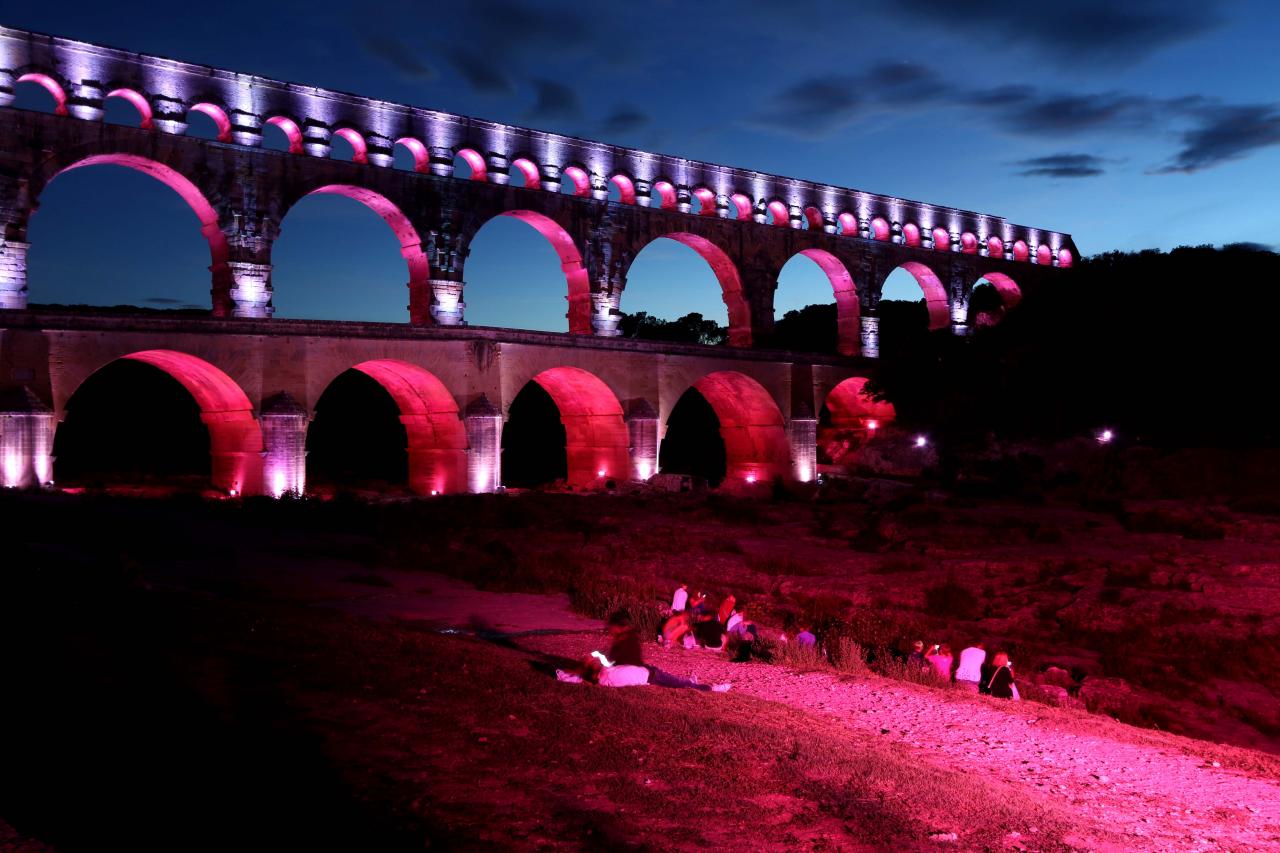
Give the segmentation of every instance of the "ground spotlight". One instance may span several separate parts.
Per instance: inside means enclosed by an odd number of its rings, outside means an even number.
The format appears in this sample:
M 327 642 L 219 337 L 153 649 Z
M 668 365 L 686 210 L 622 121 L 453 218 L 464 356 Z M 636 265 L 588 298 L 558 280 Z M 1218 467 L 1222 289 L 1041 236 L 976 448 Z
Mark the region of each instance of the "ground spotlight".
M 1112 442 L 1115 436 L 1113 431 L 1110 429 L 1105 429 L 1097 434 L 1096 439 L 1100 444 L 1106 444 Z
M 919 435 L 915 438 L 914 443 L 917 448 L 925 448 L 928 444 L 928 440 L 926 436 L 922 435 Z

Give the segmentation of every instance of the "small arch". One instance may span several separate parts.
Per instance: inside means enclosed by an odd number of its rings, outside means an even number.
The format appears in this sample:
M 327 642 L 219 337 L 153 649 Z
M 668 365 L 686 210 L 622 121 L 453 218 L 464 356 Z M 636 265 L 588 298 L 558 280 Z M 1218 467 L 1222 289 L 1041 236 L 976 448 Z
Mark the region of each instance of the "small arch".
M 458 177 L 459 173 L 457 161 L 461 159 L 469 171 L 468 179 L 482 182 L 487 181 L 487 169 L 484 157 L 477 150 L 470 148 L 462 148 L 456 151 L 454 170 L 454 175 Z
M 1036 255 L 1036 260 L 1039 265 L 1047 266 L 1052 264 L 1053 258 L 1053 254 L 1051 248 L 1046 244 L 1042 244 L 1037 248 Z
M 27 72 L 17 78 L 15 85 L 29 83 L 37 85 L 44 89 L 55 101 L 55 114 L 64 116 L 68 114 L 65 91 L 60 83 L 49 75 L 38 72 Z
M 651 198 L 656 197 L 659 202 L 659 207 L 664 210 L 677 210 L 677 194 L 674 185 L 665 180 L 659 180 L 652 183 Z
M 922 290 L 929 318 L 929 330 L 948 328 L 950 321 L 949 302 L 946 289 L 937 275 L 927 265 L 917 262 L 902 263 L 898 268 L 910 273 Z
M 393 146 L 393 153 L 402 148 L 410 155 L 414 172 L 423 173 L 428 172 L 430 168 L 429 153 L 425 145 L 418 139 L 406 136 L 396 140 Z
M 919 247 L 921 244 L 921 235 L 920 228 L 914 223 L 906 223 L 902 229 L 902 241 L 904 245 L 911 247 Z
M 344 141 L 351 147 L 351 162 L 361 164 L 368 164 L 367 147 L 365 139 L 359 132 L 349 127 L 343 127 L 335 130 L 333 136 Z M 344 159 L 335 156 L 337 152 L 337 147 L 331 147 L 331 157 L 338 159 Z
M 776 476 L 791 477 L 790 448 L 781 411 L 771 395 L 758 381 L 737 371 L 718 371 L 705 375 L 691 386 L 706 399 L 718 418 L 725 451 L 726 483 L 739 486 L 755 482 L 769 482 Z
M 565 447 L 567 468 L 566 481 L 573 488 L 600 488 L 607 479 L 630 479 L 629 435 L 621 405 L 613 391 L 593 373 L 576 367 L 558 367 L 542 371 L 531 380 L 548 393 L 558 408 L 565 431 Z
M 283 133 L 288 143 L 287 149 L 288 153 L 297 154 L 303 154 L 302 132 L 298 124 L 291 118 L 280 115 L 269 117 L 264 124 L 264 127 L 275 127 Z
M 977 237 L 971 232 L 966 231 L 961 234 L 960 241 L 960 251 L 964 254 L 978 254 L 979 246 Z
M 211 119 L 217 127 L 217 142 L 231 142 L 231 122 L 225 111 L 220 107 L 210 102 L 200 102 L 190 106 L 188 113 L 193 112 L 201 114 Z
M 1005 254 L 1003 240 L 999 237 L 993 235 L 987 239 L 986 245 L 987 247 L 988 257 L 1003 258 Z
M 537 165 L 530 159 L 523 157 L 519 157 L 511 161 L 511 165 L 514 169 L 523 179 L 523 188 L 536 190 L 541 188 L 540 171 Z
M 870 223 L 870 236 L 877 241 L 886 241 L 890 239 L 892 233 L 890 223 L 882 217 L 874 217 Z
M 770 224 L 781 227 L 790 227 L 789 211 L 786 205 L 779 200 L 773 200 L 768 203 L 766 207 L 767 217 L 766 221 Z
M 821 231 L 824 226 L 823 214 L 819 209 L 813 206 L 809 206 L 804 209 L 804 215 L 807 225 L 810 230 Z
M 104 102 L 108 102 L 114 98 L 119 98 L 131 105 L 137 114 L 139 123 L 138 127 L 142 129 L 152 129 L 153 125 L 152 108 L 145 96 L 132 89 L 126 88 L 117 88 L 108 92 L 105 97 Z
M 857 219 L 854 215 L 848 212 L 842 212 L 837 218 L 836 224 L 837 228 L 837 233 L 846 236 L 859 236 L 860 231 Z
M 950 234 L 945 228 L 939 227 L 935 227 L 932 232 L 932 236 L 934 244 L 935 251 L 951 251 L 951 239 Z
M 562 174 L 566 180 L 562 182 L 562 191 L 576 197 L 589 197 L 591 193 L 591 186 L 590 177 L 586 170 L 578 166 L 571 165 L 562 170 Z
M 1064 248 L 1059 250 L 1057 257 L 1058 257 L 1058 266 L 1061 268 L 1070 268 L 1073 264 L 1073 255 L 1069 249 Z
M 1029 249 L 1027 243 L 1021 239 L 1014 242 L 1012 253 L 1015 261 L 1025 262 L 1029 260 Z
M 733 218 L 743 221 L 751 221 L 753 213 L 753 203 L 749 197 L 741 193 L 734 193 L 730 198 L 731 205 L 730 210 L 734 215 Z
M 692 192 L 693 199 L 696 199 L 698 207 L 697 214 L 705 216 L 714 216 L 718 215 L 715 193 L 711 190 L 705 187 L 697 187 Z
M 636 192 L 633 180 L 628 176 L 621 173 L 613 175 L 610 179 L 610 183 L 616 190 L 618 194 L 618 202 L 624 204 L 632 205 L 636 204 Z

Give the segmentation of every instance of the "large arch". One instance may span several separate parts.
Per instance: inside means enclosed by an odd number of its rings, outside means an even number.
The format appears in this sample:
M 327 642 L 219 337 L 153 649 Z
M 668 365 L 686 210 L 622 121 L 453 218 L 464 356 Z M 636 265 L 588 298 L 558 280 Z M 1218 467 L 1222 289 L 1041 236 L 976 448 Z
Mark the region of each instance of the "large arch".
M 228 264 L 229 250 L 227 239 L 220 227 L 218 215 L 201 190 L 186 177 L 167 165 L 139 155 L 123 153 L 89 155 L 56 169 L 45 181 L 40 191 L 60 175 L 73 170 L 98 165 L 122 166 L 156 179 L 176 192 L 194 212 L 200 223 L 200 232 L 210 247 L 213 299 L 212 312 L 215 317 L 231 316 L 234 308 L 230 295 L 233 283 L 231 271 Z
M 623 410 L 614 392 L 597 376 L 583 369 L 565 366 L 544 370 L 532 378 L 555 402 L 565 429 L 565 445 L 568 485 L 575 488 L 598 488 L 607 480 L 630 479 L 629 433 L 623 418 Z
M 500 215 L 516 219 L 531 226 L 549 242 L 557 255 L 567 282 L 568 318 L 569 332 L 573 334 L 592 334 L 589 275 L 583 263 L 581 252 L 570 234 L 557 222 L 544 214 L 528 210 L 505 211 Z
M 196 402 L 209 435 L 212 486 L 229 494 L 261 494 L 263 489 L 262 464 L 263 440 L 260 426 L 248 397 L 236 382 L 220 369 L 198 357 L 174 350 L 155 349 L 135 352 L 119 358 L 148 364 L 163 371 L 181 384 Z M 137 416 L 133 413 L 121 413 L 122 417 Z
M 396 403 L 407 438 L 409 488 L 418 494 L 438 494 L 467 491 L 467 435 L 456 402 L 444 384 L 431 372 L 417 365 L 393 359 L 377 359 L 355 364 L 352 369 L 363 373 L 379 383 Z
M 1022 291 L 1015 281 L 1007 274 L 996 272 L 985 273 L 980 277 L 992 285 L 1000 296 L 1006 311 L 1011 310 L 1019 304 L 1022 299 Z
M 726 485 L 735 486 L 770 480 L 776 476 L 791 477 L 790 448 L 782 413 L 771 395 L 757 380 L 735 371 L 719 371 L 707 374 L 692 385 L 710 404 L 720 423 L 720 433 L 725 445 Z
M 661 235 L 658 239 L 670 239 L 691 248 L 708 263 L 721 287 L 722 297 L 727 309 L 729 325 L 728 340 L 730 346 L 749 347 L 752 343 L 752 331 L 749 305 L 743 294 L 741 278 L 737 267 L 724 250 L 706 238 L 686 232 L 673 232 Z
M 311 190 L 306 195 L 330 194 L 343 196 L 354 200 L 364 205 L 383 219 L 391 229 L 401 246 L 401 253 L 407 264 L 409 280 L 410 321 L 415 324 L 427 324 L 431 322 L 429 310 L 430 296 L 429 273 L 429 262 L 421 244 L 421 238 L 413 224 L 395 203 L 375 191 L 352 185 L 340 184 L 329 184 Z
M 837 384 L 827 395 L 819 419 L 817 446 L 820 463 L 848 465 L 856 459 L 856 451 L 868 442 L 882 429 L 896 419 L 896 411 L 891 403 L 874 400 L 866 391 L 867 377 L 852 377 Z
M 811 247 L 798 253 L 815 262 L 827 277 L 831 284 L 837 308 L 837 350 L 841 355 L 856 356 L 860 354 L 860 305 L 855 283 L 846 266 L 829 251 Z
M 937 275 L 931 268 L 921 262 L 910 261 L 900 264 L 900 268 L 911 274 L 923 292 L 929 319 L 929 327 L 930 331 L 947 328 L 950 323 L 950 306 L 946 289 Z

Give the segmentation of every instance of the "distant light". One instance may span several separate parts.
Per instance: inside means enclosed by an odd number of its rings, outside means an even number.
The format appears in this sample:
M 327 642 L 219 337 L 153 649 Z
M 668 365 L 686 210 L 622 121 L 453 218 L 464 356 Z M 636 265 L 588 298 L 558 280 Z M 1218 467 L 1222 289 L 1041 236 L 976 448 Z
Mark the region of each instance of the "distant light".
M 878 429 L 879 425 L 878 421 L 874 419 L 866 421 L 866 428 L 873 431 Z
M 1110 443 L 1114 438 L 1114 434 L 1112 430 L 1108 429 L 1105 429 L 1097 435 L 1097 441 L 1101 444 Z
M 914 443 L 917 448 L 925 448 L 928 444 L 928 440 L 926 436 L 922 435 L 918 435 L 915 439 Z
M 753 484 L 756 482 L 756 476 L 753 472 L 746 475 L 746 482 Z
M 439 495 L 439 491 L 433 488 L 430 492 L 431 497 L 432 496 L 437 496 Z
M 234 488 L 229 490 L 229 496 L 233 498 L 239 496 L 239 490 Z
M 606 470 L 604 469 L 599 469 L 597 473 L 598 477 L 602 478 L 606 476 Z

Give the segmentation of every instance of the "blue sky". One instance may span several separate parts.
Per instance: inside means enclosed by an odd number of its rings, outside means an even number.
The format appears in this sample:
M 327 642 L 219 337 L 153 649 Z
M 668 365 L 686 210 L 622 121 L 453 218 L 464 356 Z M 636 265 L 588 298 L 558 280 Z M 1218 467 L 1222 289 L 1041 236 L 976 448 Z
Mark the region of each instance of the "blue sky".
M 26 6 L 6 13 L 4 23 L 183 59 L 676 154 L 1003 215 L 1014 221 L 1071 232 L 1083 253 L 1232 241 L 1280 244 L 1280 17 L 1262 0 L 1220 2 L 1078 0 L 1053 6 L 991 0 L 976 5 L 930 0 L 870 7 L 810 0 L 596 5 L 483 0 L 464 4 L 390 3 L 333 14 L 312 5 L 224 3 L 201 7 L 199 18 L 144 4 Z M 170 191 L 144 177 L 105 166 L 62 175 L 48 188 L 31 226 L 31 301 L 208 305 L 208 255 L 191 215 Z M 381 221 L 352 200 L 331 196 L 308 198 L 286 218 L 274 254 L 277 315 L 400 321 L 406 317 L 405 271 L 395 242 Z M 552 251 L 527 225 L 502 218 L 479 233 L 467 264 L 467 317 L 471 323 L 565 330 L 564 282 Z M 725 311 L 714 280 L 691 249 L 661 240 L 638 256 L 622 308 L 672 317 L 694 310 L 722 320 Z M 829 287 L 810 261 L 791 262 L 779 283 L 777 312 L 831 298 Z M 894 282 L 889 296 L 913 293 Z

